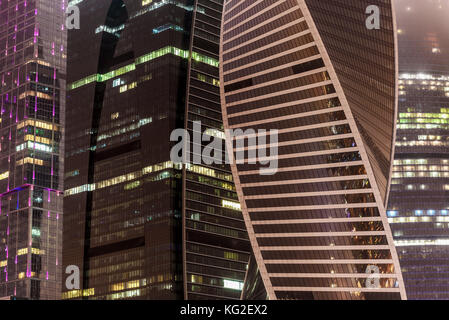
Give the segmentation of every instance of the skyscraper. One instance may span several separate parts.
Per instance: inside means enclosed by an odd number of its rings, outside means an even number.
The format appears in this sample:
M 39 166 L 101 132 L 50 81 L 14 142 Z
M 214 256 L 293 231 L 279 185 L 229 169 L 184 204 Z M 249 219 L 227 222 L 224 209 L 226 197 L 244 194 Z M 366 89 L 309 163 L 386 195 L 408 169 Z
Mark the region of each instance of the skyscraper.
M 395 0 L 398 24 L 399 66 L 399 115 L 393 176 L 388 210 L 388 214 L 399 256 L 407 293 L 408 299 L 449 299 L 449 136 L 449 0 Z
M 81 14 L 81 29 L 69 31 L 68 63 L 67 136 L 64 209 L 65 213 L 63 266 L 79 266 L 81 273 L 81 287 L 78 291 L 64 288 L 63 299 L 239 299 L 249 258 L 250 246 L 229 166 L 224 165 L 182 164 L 171 162 L 170 152 L 176 141 L 169 142 L 174 129 L 186 128 L 191 136 L 201 131 L 210 137 L 223 137 L 218 76 L 218 54 L 222 4 L 209 0 L 192 1 L 178 0 L 143 1 L 119 0 L 76 0 L 71 3 L 79 7 Z M 201 129 L 194 128 L 193 121 L 202 123 Z M 191 153 L 197 152 L 195 145 L 191 145 Z
M 277 143 L 274 134 L 269 134 L 269 143 L 278 146 L 278 170 L 272 170 L 271 175 L 260 175 L 260 165 L 251 163 L 254 159 L 246 154 L 245 162 L 232 165 L 232 170 L 254 254 L 249 271 L 244 294 L 248 298 L 267 296 L 271 299 L 397 299 L 406 298 L 398 260 L 385 210 L 391 170 L 397 102 L 396 89 L 396 46 L 393 9 L 390 1 L 370 0 L 325 0 L 248 1 L 228 0 L 224 6 L 220 60 L 220 77 L 223 115 L 226 129 L 240 130 L 278 129 Z M 368 29 L 366 9 L 375 4 L 380 10 L 380 29 Z M 237 144 L 228 137 L 228 143 L 232 144 L 235 152 Z M 264 148 L 266 143 L 262 142 L 256 148 Z M 252 150 L 255 146 L 247 146 L 246 151 Z M 234 140 L 246 139 L 244 135 Z
M 63 0 L 12 0 L 0 2 L 0 97 L 1 101 L 0 184 L 0 296 L 14 296 L 24 299 L 59 299 L 61 292 L 61 269 L 62 221 L 63 127 L 65 103 L 65 82 L 66 42 L 64 13 L 65 7 Z

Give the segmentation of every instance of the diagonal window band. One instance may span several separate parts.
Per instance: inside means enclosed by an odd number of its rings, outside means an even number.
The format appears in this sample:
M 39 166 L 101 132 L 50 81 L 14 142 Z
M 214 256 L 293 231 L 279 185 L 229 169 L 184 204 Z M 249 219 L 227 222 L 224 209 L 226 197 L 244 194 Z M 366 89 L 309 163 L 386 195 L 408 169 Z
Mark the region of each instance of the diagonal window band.
M 136 66 L 168 54 L 172 54 L 179 57 L 187 59 L 189 58 L 189 51 L 170 46 L 168 46 L 144 55 L 135 59 L 135 62 L 104 74 L 94 74 L 72 83 L 68 85 L 68 90 L 72 90 L 76 89 L 93 82 L 104 82 L 109 80 L 115 77 L 122 75 L 135 70 Z M 218 60 L 199 54 L 195 52 L 192 52 L 192 59 L 198 62 L 205 63 L 218 68 L 219 63 Z

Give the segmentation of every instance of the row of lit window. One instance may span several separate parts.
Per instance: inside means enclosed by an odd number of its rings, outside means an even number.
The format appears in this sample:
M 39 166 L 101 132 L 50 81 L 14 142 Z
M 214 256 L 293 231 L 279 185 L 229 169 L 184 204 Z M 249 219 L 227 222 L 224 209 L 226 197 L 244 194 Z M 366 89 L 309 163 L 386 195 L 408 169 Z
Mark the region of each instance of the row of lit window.
M 400 89 L 404 87 L 403 85 L 412 85 L 419 84 L 423 85 L 440 86 L 448 86 L 449 88 L 449 82 L 434 80 L 424 80 L 416 81 L 416 82 L 412 80 L 399 80 L 399 82 L 397 82 L 401 85 L 399 87 Z
M 432 217 L 426 216 L 422 216 L 420 217 L 402 217 L 392 218 L 388 218 L 389 223 L 410 223 L 429 222 L 433 222 L 434 218 Z M 444 217 L 438 216 L 440 217 L 435 217 L 435 221 L 438 222 L 449 222 L 449 217 Z
M 35 149 L 40 151 L 49 152 L 51 153 L 53 149 L 51 148 L 53 147 L 47 146 L 47 145 L 35 142 L 27 141 L 27 142 L 20 145 L 16 146 L 16 151 L 18 152 L 23 150 L 27 148 L 32 150 Z
M 33 63 L 34 63 L 45 66 L 50 67 L 51 67 L 51 64 L 46 61 L 39 59 L 35 59 L 37 58 L 29 60 L 24 64 L 27 65 Z
M 16 164 L 18 166 L 25 164 L 31 164 L 40 165 L 40 166 L 44 165 L 44 161 L 40 159 L 30 158 L 31 157 L 27 157 L 23 159 L 17 161 Z
M 234 210 L 239 211 L 241 210 L 241 206 L 240 203 L 227 200 L 223 199 L 222 202 L 222 207 Z
M 139 187 L 141 185 L 141 181 L 140 180 L 136 180 L 138 181 L 135 181 L 125 185 L 124 188 L 124 190 L 132 190 Z
M 444 107 L 442 110 L 441 108 L 441 113 L 400 113 L 399 116 L 400 119 L 407 118 L 434 118 L 447 119 L 449 118 L 449 114 L 446 112 L 444 111 L 446 110 Z
M 440 83 L 439 85 L 434 85 L 418 86 L 420 87 L 414 86 L 413 88 L 417 90 L 421 90 L 442 91 L 449 91 L 449 87 L 444 85 Z M 400 87 L 399 85 L 399 90 L 403 92 L 403 94 L 406 94 L 406 90 L 405 92 L 406 86 L 402 85 Z
M 19 100 L 23 99 L 30 96 L 35 97 L 42 98 L 40 99 L 52 100 L 52 97 L 49 95 L 41 92 L 31 91 L 26 91 L 19 95 Z
M 96 28 L 95 33 L 97 34 L 102 32 L 106 32 L 117 36 L 119 35 L 118 32 L 124 30 L 125 26 L 124 24 L 123 24 L 116 27 L 109 27 L 105 25 L 102 25 Z
M 167 30 L 173 30 L 178 31 L 180 32 L 185 30 L 183 28 L 179 26 L 174 24 L 168 23 L 169 24 L 165 24 L 156 28 L 153 28 L 153 34 L 158 34 Z
M 134 289 L 140 287 L 146 286 L 147 282 L 147 280 L 145 279 L 141 279 L 139 280 L 135 280 L 113 284 L 110 286 L 110 290 L 113 291 L 122 291 L 128 289 Z
M 400 74 L 399 77 L 400 80 L 411 80 L 415 79 L 420 80 L 439 81 L 449 81 L 449 76 L 444 76 L 440 75 L 436 76 L 437 75 L 419 73 L 417 74 L 403 73 L 405 74 Z
M 432 124 L 426 123 L 428 124 L 399 124 L 398 123 L 397 128 L 403 130 L 422 129 L 430 130 L 433 129 L 447 130 L 449 129 L 449 125 L 436 124 Z
M 111 79 L 124 74 L 135 70 L 137 65 L 142 64 L 165 55 L 170 54 L 186 59 L 190 58 L 189 57 L 189 50 L 184 50 L 170 46 L 168 46 L 152 52 L 137 58 L 134 63 L 127 65 L 115 70 L 109 72 L 105 74 L 97 74 L 89 76 L 83 79 L 77 81 L 69 85 L 69 91 L 83 86 L 93 82 L 104 82 Z M 218 60 L 206 56 L 192 51 L 192 58 L 196 61 L 218 67 L 219 63 Z
M 18 279 L 24 279 L 26 275 L 26 273 L 24 272 L 20 272 L 18 275 Z M 34 272 L 30 272 L 28 277 L 35 277 L 36 275 L 36 273 Z
M 130 298 L 137 297 L 141 295 L 141 289 L 137 289 L 133 290 L 130 290 L 113 294 L 107 295 L 107 300 L 114 300 Z
M 31 253 L 37 255 L 45 255 L 45 250 L 36 248 L 31 248 Z M 22 248 L 17 251 L 17 256 L 24 255 L 28 254 L 29 250 L 28 249 L 30 248 Z
M 140 81 L 136 81 L 129 84 L 126 84 L 120 87 L 119 92 L 122 93 L 126 92 L 129 90 L 131 90 L 137 88 L 140 83 L 147 81 L 152 79 L 152 74 L 148 74 L 150 75 L 143 76 L 138 80 Z
M 413 213 L 416 216 L 421 216 L 425 214 L 429 216 L 434 216 L 438 214 L 445 216 L 447 216 L 449 212 L 449 211 L 445 209 L 441 210 L 435 210 L 431 209 L 427 210 L 423 210 L 417 209 L 419 210 L 414 210 Z M 395 210 L 388 210 L 387 213 L 388 217 L 397 217 L 399 213 Z
M 400 166 L 395 164 L 393 170 L 398 172 L 403 171 L 449 171 L 449 166 L 447 165 L 443 166 L 437 165 L 415 165 L 417 166 L 409 165 L 402 165 Z
M 225 134 L 224 132 L 216 129 L 210 128 L 209 128 L 205 130 L 204 134 L 224 140 L 226 139 Z
M 1 174 L 0 175 L 0 180 L 3 180 L 8 178 L 9 176 L 9 171 L 8 171 L 6 172 L 5 172 Z
M 421 87 L 423 88 L 418 88 L 416 89 L 423 90 L 427 90 L 436 91 L 440 88 L 432 87 Z M 443 89 L 442 87 L 440 91 L 445 91 L 445 96 L 449 97 L 449 88 L 444 87 Z M 401 90 L 399 91 L 399 95 L 406 95 L 407 93 L 407 91 Z
M 89 288 L 91 289 L 78 290 L 74 290 L 62 293 L 62 299 L 70 299 L 83 297 L 87 297 L 95 295 L 95 289 L 93 288 Z
M 48 122 L 33 120 L 29 119 L 21 122 L 17 125 L 17 129 L 20 129 L 26 126 L 31 126 L 40 128 L 48 130 L 58 131 L 58 126 Z
M 428 160 L 424 159 L 406 159 L 404 160 L 394 160 L 394 165 L 405 165 L 422 164 L 427 164 L 428 162 Z M 442 163 L 449 163 L 449 161 L 447 160 L 443 160 L 446 161 Z
M 239 281 L 224 279 L 223 282 L 223 288 L 237 290 L 241 291 L 243 288 L 243 282 Z M 203 278 L 203 276 L 198 275 L 194 275 L 192 274 L 190 278 L 191 282 L 191 283 L 202 284 L 204 283 Z M 209 284 L 211 283 L 206 283 Z
M 140 120 L 136 123 L 129 125 L 130 126 L 120 128 L 108 133 L 102 134 L 98 137 L 98 141 L 99 141 L 119 135 L 127 133 L 138 129 L 147 124 L 152 123 L 152 117 L 148 118 L 145 118 Z M 112 115 L 115 116 L 116 114 Z
M 152 3 L 152 0 L 142 0 L 142 7 L 145 7 L 132 15 L 131 14 L 130 19 L 133 19 L 152 11 L 157 9 L 165 5 L 172 4 L 184 9 L 185 10 L 189 11 L 193 11 L 193 5 L 187 6 L 177 1 L 171 0 L 163 0 L 156 2 L 155 2 L 150 6 L 148 5 Z M 197 6 L 197 13 L 205 13 L 204 9 L 199 6 Z M 82 0 L 76 0 L 79 1 L 84 1 Z
M 407 94 L 407 91 L 399 91 L 399 95 L 403 96 Z M 449 89 L 449 88 L 444 88 L 444 92 L 445 90 L 446 92 L 444 95 L 447 97 L 449 97 L 449 91 L 445 89 Z M 424 90 L 429 89 L 433 91 L 433 90 L 437 90 L 434 88 L 435 89 L 429 88 L 421 88 Z M 443 91 L 442 89 L 441 91 Z
M 219 87 L 220 83 L 218 79 L 202 74 L 198 73 L 197 75 L 197 79 L 203 82 L 211 84 L 215 86 Z
M 400 119 L 399 122 L 401 124 L 449 124 L 449 116 L 445 114 L 444 117 L 439 118 L 435 119 L 436 118 L 431 119 L 427 118 L 418 118 Z
M 395 240 L 394 242 L 395 246 L 424 246 L 428 245 L 433 246 L 445 246 L 449 245 L 449 239 L 441 238 L 443 239 L 425 239 L 405 240 Z
M 418 185 L 408 184 L 410 185 L 404 185 L 404 189 L 407 190 L 429 190 L 429 185 L 422 184 Z M 449 186 L 447 183 L 446 185 L 438 186 L 438 190 L 440 187 L 442 190 L 449 191 Z M 392 185 L 402 185 L 401 181 L 396 180 L 392 180 Z M 436 185 L 432 185 L 432 190 L 437 190 L 437 186 Z
M 24 141 L 35 141 L 41 143 L 50 145 L 51 144 L 51 140 L 50 139 L 38 136 L 35 136 L 33 135 L 28 134 L 24 136 Z
M 88 191 L 92 191 L 116 185 L 121 183 L 130 181 L 141 178 L 143 175 L 147 175 L 156 172 L 168 169 L 173 169 L 182 170 L 182 164 L 176 164 L 171 161 L 167 161 L 159 164 L 148 166 L 139 171 L 104 180 L 98 183 L 85 185 L 72 188 L 65 191 L 65 196 L 68 196 Z M 232 175 L 219 172 L 213 169 L 191 164 L 186 164 L 186 170 L 196 173 L 224 180 L 232 181 Z
M 213 169 L 201 166 L 189 164 L 186 164 L 186 170 L 203 175 L 204 175 L 232 182 L 233 180 L 232 174 L 223 173 Z
M 428 135 L 418 135 L 418 140 L 421 141 L 432 141 L 436 140 L 438 141 L 442 140 L 443 137 L 442 136 Z
M 137 88 L 137 82 L 133 82 L 129 84 L 127 84 L 125 85 L 120 87 L 120 93 L 123 93 L 129 90 L 131 90 L 135 88 Z
M 421 146 L 421 147 L 425 146 L 440 147 L 445 146 L 449 146 L 449 141 L 444 142 L 442 141 L 406 141 L 402 142 L 397 142 L 394 144 L 398 147 L 406 147 Z
M 404 178 L 423 177 L 430 177 L 432 178 L 449 177 L 449 172 L 440 172 L 432 171 L 430 172 L 394 172 L 392 176 L 394 178 Z

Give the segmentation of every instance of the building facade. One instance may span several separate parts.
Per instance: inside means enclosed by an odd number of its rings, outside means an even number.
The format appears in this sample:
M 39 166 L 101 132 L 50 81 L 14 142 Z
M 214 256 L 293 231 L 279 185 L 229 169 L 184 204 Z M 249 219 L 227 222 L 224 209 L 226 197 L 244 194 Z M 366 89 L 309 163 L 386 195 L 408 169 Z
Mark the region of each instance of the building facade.
M 225 129 L 241 129 L 245 134 L 232 138 L 229 133 L 226 140 L 235 153 L 245 150 L 244 160 L 231 165 L 235 182 L 254 255 L 251 261 L 243 296 L 247 298 L 337 300 L 406 299 L 400 267 L 385 209 L 391 176 L 397 104 L 397 68 L 394 14 L 391 1 L 339 0 L 286 0 L 248 1 L 228 0 L 224 5 L 220 59 L 220 80 Z M 380 10 L 381 29 L 371 30 L 366 27 L 366 8 L 375 4 Z M 254 149 L 258 150 L 259 160 L 277 159 L 277 169 L 259 172 L 265 165 L 254 163 Z M 266 145 L 277 146 L 277 153 L 259 153 Z M 257 136 L 257 147 L 248 144 L 243 147 L 240 140 L 248 141 Z M 269 133 L 262 130 L 278 130 Z
M 449 0 L 395 0 L 398 24 L 399 62 L 399 114 L 393 175 L 388 213 L 409 299 L 449 299 L 449 117 L 449 19 Z
M 63 159 L 63 133 L 65 102 L 65 66 L 66 60 L 65 1 L 37 0 L 11 0 L 0 2 L 0 75 L 1 79 L 0 94 L 1 103 L 0 184 L 0 296 L 22 299 L 59 299 L 61 294 L 61 278 Z
M 223 164 L 179 163 L 172 161 L 171 150 L 179 141 L 169 139 L 175 129 L 186 129 L 189 136 L 224 137 L 220 103 L 218 72 L 218 55 L 222 5 L 219 1 L 201 0 L 120 1 L 77 0 L 71 3 L 79 7 L 81 15 L 81 29 L 69 31 L 67 121 L 66 125 L 67 145 L 65 160 L 64 231 L 63 266 L 78 266 L 81 272 L 81 287 L 78 291 L 64 288 L 63 299 L 240 299 L 249 257 L 250 246 L 229 166 Z M 201 142 L 189 142 L 191 158 L 202 154 Z

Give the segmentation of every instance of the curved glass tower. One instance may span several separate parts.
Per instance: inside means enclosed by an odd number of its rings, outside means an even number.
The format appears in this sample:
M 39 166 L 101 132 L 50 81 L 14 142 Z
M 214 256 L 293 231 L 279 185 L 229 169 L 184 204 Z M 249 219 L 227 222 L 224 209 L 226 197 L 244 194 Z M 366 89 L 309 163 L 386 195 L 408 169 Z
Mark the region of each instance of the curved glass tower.
M 412 299 L 449 299 L 449 68 L 449 0 L 396 0 L 398 28 L 399 63 L 399 112 L 394 169 L 388 210 L 388 214 L 400 260 L 408 297 Z
M 396 44 L 392 5 L 390 1 L 332 0 L 284 0 L 250 1 L 228 0 L 224 5 L 220 59 L 220 79 L 225 129 L 241 129 L 246 135 L 232 137 L 227 130 L 227 141 L 234 151 L 245 151 L 244 161 L 233 163 L 232 170 L 254 254 L 255 265 L 251 261 L 244 291 L 244 298 L 262 297 L 261 280 L 269 299 L 402 299 L 406 297 L 397 256 L 385 210 L 391 172 L 397 101 Z M 272 160 L 277 159 L 278 168 L 261 175 L 259 170 L 263 165 L 254 164 L 254 149 L 258 150 L 259 160 L 267 160 L 262 151 L 268 145 L 277 148 L 277 153 L 267 156 Z M 370 30 L 365 26 L 366 8 L 371 5 L 379 6 L 381 29 Z M 240 143 L 255 137 L 258 142 L 257 147 Z M 279 131 L 267 133 L 270 128 Z

